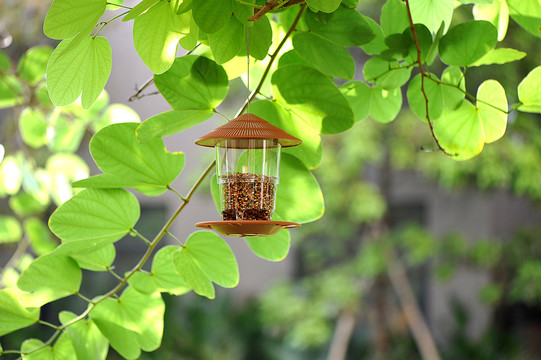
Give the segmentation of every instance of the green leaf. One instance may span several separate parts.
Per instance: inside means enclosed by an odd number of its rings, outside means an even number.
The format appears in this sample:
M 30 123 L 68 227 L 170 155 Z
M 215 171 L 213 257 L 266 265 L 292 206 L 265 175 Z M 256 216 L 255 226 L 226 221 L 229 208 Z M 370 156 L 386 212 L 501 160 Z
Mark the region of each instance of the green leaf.
M 154 116 L 144 121 L 136 130 L 137 138 L 142 143 L 147 142 L 155 138 L 174 134 L 185 130 L 203 122 L 211 118 L 214 112 L 210 110 L 175 110 L 173 111 L 168 111 Z
M 174 62 L 176 56 L 179 39 L 189 32 L 190 23 L 189 25 L 190 16 L 176 15 L 166 1 L 160 1 L 146 12 L 135 19 L 133 31 L 134 45 L 140 57 L 151 71 L 156 74 L 160 74 L 168 70 Z
M 465 79 L 464 75 L 458 66 L 450 66 L 443 71 L 441 80 L 444 99 L 445 108 L 453 110 L 459 107 L 462 103 L 464 99 L 465 95 Z
M 270 22 L 266 16 L 253 23 L 253 25 L 250 29 L 250 56 L 258 60 L 262 60 L 266 58 L 268 54 L 271 44 L 272 46 L 273 35 L 272 28 Z M 241 52 L 246 55 L 246 51 L 242 51 L 244 49 L 246 49 L 246 45 L 244 42 Z
M 341 3 L 341 0 L 306 0 L 307 4 L 312 8 L 326 13 L 331 13 L 338 9 Z
M 541 66 L 538 66 L 529 73 L 521 82 L 518 87 L 518 96 L 521 103 L 518 110 L 525 112 L 530 112 L 541 113 L 541 91 L 539 85 L 541 82 Z
M 227 243 L 214 233 L 206 231 L 198 231 L 189 236 L 184 247 L 177 250 L 174 256 L 174 263 L 177 271 L 187 284 L 198 294 L 213 299 L 215 296 L 214 288 L 212 282 L 224 287 L 235 287 L 239 281 L 239 277 L 238 266 L 234 255 Z
M 371 19 L 365 17 L 355 10 L 349 10 L 341 7 L 333 13 L 328 22 L 324 23 L 320 21 L 318 17 L 308 10 L 305 16 L 306 24 L 312 32 L 341 46 L 357 46 L 370 43 L 376 35 L 370 23 Z
M 24 103 L 24 99 L 21 93 L 21 84 L 19 80 L 14 76 L 9 74 L 0 74 L 0 109 L 7 108 L 19 105 Z
M 318 166 L 321 160 L 322 153 L 321 140 L 319 134 L 306 123 L 295 118 L 293 114 L 288 111 L 275 102 L 267 101 L 258 101 L 251 104 L 250 109 L 251 113 L 260 117 L 290 134 L 302 140 L 302 144 L 298 146 L 282 149 L 282 153 L 289 153 L 299 158 L 308 168 L 314 168 Z
M 316 68 L 327 75 L 344 79 L 352 79 L 355 74 L 355 63 L 352 56 L 343 47 L 312 33 L 305 32 L 301 32 L 294 35 L 292 41 L 295 50 L 303 60 L 310 63 Z
M 46 16 L 44 26 L 44 33 L 49 37 L 55 39 L 65 39 L 72 38 L 91 23 L 96 17 L 100 17 L 105 12 L 106 4 L 106 0 L 89 0 L 85 1 L 73 0 L 54 0 Z
M 290 246 L 290 234 L 288 230 L 283 230 L 275 235 L 268 237 L 248 237 L 244 238 L 251 250 L 258 256 L 264 259 L 272 261 L 281 261 L 288 255 Z
M 23 141 L 29 146 L 36 149 L 46 144 L 47 140 L 47 123 L 44 115 L 41 111 L 30 108 L 26 108 L 20 113 L 19 122 L 19 127 Z
M 478 66 L 496 64 L 503 64 L 511 62 L 517 61 L 525 57 L 527 54 L 524 52 L 509 48 L 499 48 L 491 51 L 478 60 L 469 66 Z
M 387 49 L 385 42 L 385 36 L 381 28 L 375 21 L 368 17 L 364 17 L 365 20 L 374 34 L 374 38 L 369 42 L 360 46 L 368 55 L 375 55 L 380 53 Z
M 410 0 L 410 6 L 413 23 L 417 24 L 420 23 L 426 25 L 431 32 L 436 33 L 440 27 L 442 23 L 445 23 L 444 32 L 449 28 L 453 16 L 453 12 L 455 5 L 455 0 Z
M 73 196 L 73 191 L 71 187 L 72 182 L 81 179 L 88 177 L 89 173 L 89 168 L 85 161 L 80 156 L 73 154 L 60 153 L 52 155 L 47 161 L 46 168 L 50 175 L 49 191 L 52 198 L 58 206 L 59 205 L 68 200 Z
M 78 150 L 85 132 L 85 123 L 78 118 L 73 118 L 59 114 L 57 118 L 54 115 L 48 118 L 49 124 L 47 131 L 47 148 L 52 152 L 74 152 Z
M 226 25 L 216 32 L 208 34 L 209 45 L 215 60 L 218 64 L 222 64 L 234 58 L 241 49 L 245 43 L 244 26 L 238 21 L 236 17 L 230 17 L 230 18 Z
M 19 222 L 16 218 L 12 216 L 0 215 L 0 244 L 5 243 L 11 243 L 18 242 L 22 237 L 22 231 L 21 226 Z
M 116 189 L 88 189 L 82 191 L 60 206 L 50 217 L 49 224 L 52 231 L 64 242 L 54 253 L 61 254 L 74 254 L 94 251 L 118 240 L 128 233 L 139 219 L 140 211 L 138 202 L 134 195 L 124 190 Z
M 541 37 L 541 3 L 538 1 L 510 0 L 506 0 L 509 8 L 509 13 L 512 19 L 517 22 L 520 26 L 532 34 L 538 37 Z
M 232 14 L 232 0 L 193 0 L 193 6 L 192 10 L 194 19 L 201 30 L 208 34 L 213 33 L 219 30 L 224 26 L 225 26 Z
M 42 255 L 51 251 L 57 246 L 57 242 L 52 238 L 52 234 L 42 220 L 35 218 L 29 218 L 24 221 L 24 231 L 27 237 L 29 238 L 32 249 L 37 255 Z
M 49 198 L 46 196 L 42 196 L 35 192 L 29 193 L 25 192 L 21 192 L 9 198 L 9 205 L 14 212 L 19 216 L 23 217 L 26 216 L 33 215 L 44 212 L 49 204 Z
M 286 221 L 305 223 L 319 219 L 323 215 L 324 209 L 323 195 L 316 180 L 305 165 L 297 158 L 284 152 L 282 156 L 281 166 L 280 183 L 277 189 L 276 200 L 276 207 L 275 214 Z
M 91 319 L 86 320 L 84 319 L 67 326 L 65 330 L 71 340 L 77 360 L 105 360 L 107 355 L 109 345 L 107 340 L 101 333 L 97 327 Z M 59 315 L 60 322 L 64 325 L 76 318 L 76 315 L 67 311 L 62 311 Z
M 28 81 L 31 85 L 35 85 L 44 79 L 48 60 L 53 50 L 50 46 L 37 46 L 29 49 L 22 57 L 18 64 L 17 71 L 22 78 Z
M 106 38 L 102 37 L 85 37 L 79 44 L 68 51 L 67 48 L 72 40 L 64 40 L 57 47 L 51 56 L 47 68 L 47 84 L 50 97 L 52 102 L 58 106 L 62 106 L 70 104 L 78 98 L 82 94 L 81 99 L 83 108 L 88 109 L 100 95 L 106 83 L 111 71 L 111 48 Z
M 485 142 L 489 143 L 498 140 L 505 132 L 507 121 L 507 113 L 502 112 L 507 110 L 507 101 L 503 87 L 496 80 L 488 80 L 480 85 L 477 95 L 477 107 L 467 101 L 463 101 L 461 106 L 457 110 L 444 112 L 440 118 L 433 122 L 434 130 L 436 136 L 441 146 L 458 160 L 466 160 L 480 153 L 483 148 Z
M 22 173 L 19 166 L 18 162 L 15 157 L 11 156 L 6 156 L 0 164 L 0 194 L 14 195 L 20 190 L 22 179 Z
M 472 64 L 494 49 L 497 42 L 497 30 L 490 22 L 481 20 L 482 21 L 471 21 L 459 24 L 453 27 L 444 35 L 440 41 L 439 46 L 440 57 L 443 62 L 449 65 L 468 66 Z
M 115 258 L 116 254 L 115 248 L 113 244 L 109 244 L 94 251 L 75 254 L 70 255 L 78 264 L 82 269 L 93 271 L 108 271 L 108 269 L 112 264 Z
M 349 129 L 354 123 L 352 110 L 347 101 L 331 80 L 316 70 L 300 64 L 293 64 L 282 67 L 275 71 L 272 77 L 273 91 L 276 99 L 280 102 L 285 102 L 282 106 L 291 111 L 298 119 L 302 119 L 310 127 L 318 133 L 338 133 Z
M 158 138 L 142 144 L 138 142 L 135 132 L 138 127 L 138 123 L 122 123 L 108 126 L 99 131 L 92 139 L 90 143 L 90 151 L 98 167 L 102 170 L 109 181 L 116 180 L 109 185 L 103 183 L 104 175 L 98 175 L 102 181 L 96 183 L 95 177 L 73 183 L 77 187 L 128 187 L 149 186 L 163 192 L 177 177 L 183 168 L 185 159 L 183 153 L 169 153 L 165 148 L 162 140 Z
M 432 121 L 439 118 L 443 111 L 443 106 L 444 102 L 442 85 L 438 84 L 439 80 L 437 76 L 433 74 L 429 74 L 431 79 L 425 78 L 424 81 L 424 92 L 428 99 L 428 113 Z M 410 108 L 422 121 L 427 121 L 427 112 L 426 108 L 427 104 L 422 89 L 422 76 L 420 74 L 412 79 L 408 87 L 407 96 Z
M 405 84 L 410 79 L 412 68 L 406 68 L 400 67 L 396 61 L 389 61 L 385 60 L 379 56 L 375 56 L 366 62 L 363 69 L 363 74 L 366 81 L 379 84 L 385 89 L 393 89 L 398 88 Z
M 31 307 L 39 307 L 49 302 L 77 293 L 81 284 L 82 276 L 81 270 L 75 261 L 67 256 L 58 256 L 50 254 L 41 256 L 32 262 L 29 267 L 24 270 L 18 279 L 17 286 L 22 290 L 28 292 L 19 295 L 19 299 L 24 306 Z
M 0 337 L 11 332 L 31 325 L 35 323 L 39 320 L 40 308 L 31 308 L 27 309 L 22 306 L 17 299 L 17 295 L 18 291 L 15 289 L 2 289 L 0 292 Z
M 237 1 L 232 1 L 234 15 L 243 25 L 252 26 L 259 22 L 248 21 L 254 14 L 254 9 L 252 6 L 244 5 Z M 243 2 L 245 3 L 255 4 L 256 0 L 248 0 Z
M 144 294 L 130 287 L 128 287 L 119 299 L 114 299 L 108 298 L 97 305 L 92 312 L 90 317 L 95 323 L 101 332 L 108 340 L 113 348 L 123 356 L 128 359 L 135 359 L 139 357 L 141 349 L 145 351 L 151 351 L 155 350 L 160 346 L 163 332 L 163 320 L 165 305 L 159 293 L 149 294 Z
M 142 0 L 141 2 L 131 9 L 128 13 L 122 20 L 123 22 L 131 20 L 136 18 L 151 8 L 156 4 L 162 0 Z
M 199 28 L 193 18 L 191 11 L 187 12 L 182 15 L 189 17 L 190 21 L 189 22 L 189 33 L 185 36 L 180 39 L 179 43 L 185 50 L 189 51 L 193 51 L 196 47 L 199 41 L 199 35 L 200 33 Z M 187 3 L 186 1 L 183 3 Z
M 406 5 L 400 0 L 388 0 L 385 4 L 382 9 L 380 20 L 381 27 L 386 36 L 396 33 L 402 33 L 406 28 L 410 26 Z
M 31 352 L 30 354 L 22 355 L 22 360 L 62 360 L 71 358 L 74 352 L 74 348 L 70 338 L 65 334 L 61 334 L 55 343 L 54 347 L 48 346 L 44 346 L 44 344 L 41 340 L 35 339 L 28 339 L 24 341 L 21 347 L 21 352 Z M 41 348 L 40 350 L 33 352 L 32 351 L 37 348 Z
M 373 120 L 383 123 L 386 123 L 394 120 L 400 111 L 402 104 L 402 96 L 399 88 L 387 90 L 380 85 L 374 87 L 370 87 L 362 82 L 354 81 L 346 83 L 342 87 L 342 91 L 350 103 L 354 111 L 356 121 L 361 121 L 369 114 Z
M 181 295 L 190 291 L 191 289 L 181 277 L 177 271 L 174 264 L 174 254 L 178 251 L 178 247 L 174 246 L 166 246 L 158 251 L 154 257 L 152 265 L 152 270 L 150 274 L 142 272 L 135 273 L 129 280 L 129 284 L 139 291 L 145 293 L 153 293 L 157 291 L 162 292 L 167 292 L 173 295 Z
M 224 69 L 213 61 L 201 56 L 188 55 L 176 59 L 172 67 L 166 72 L 160 75 L 155 75 L 154 79 L 155 85 L 171 106 L 176 110 L 211 110 L 218 106 L 223 100 L 227 94 L 229 84 L 227 75 Z
M 509 20 L 509 9 L 506 0 L 495 0 L 490 4 L 478 4 L 474 5 L 473 10 L 474 20 L 486 20 L 491 22 L 498 30 L 498 41 L 502 41 L 504 39 L 507 32 Z

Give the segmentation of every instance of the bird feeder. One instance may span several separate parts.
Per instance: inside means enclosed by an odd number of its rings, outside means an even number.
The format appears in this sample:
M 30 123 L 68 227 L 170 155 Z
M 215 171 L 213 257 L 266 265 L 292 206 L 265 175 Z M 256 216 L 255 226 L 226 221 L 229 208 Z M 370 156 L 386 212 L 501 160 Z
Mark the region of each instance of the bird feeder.
M 220 192 L 220 201 L 222 221 L 216 221 L 197 223 L 196 227 L 209 228 L 227 236 L 268 236 L 273 235 L 282 229 L 299 227 L 301 224 L 282 221 L 272 221 L 272 215 L 275 208 L 276 192 L 279 181 L 280 160 L 281 148 L 300 145 L 302 141 L 252 114 L 243 114 L 195 141 L 197 145 L 215 148 L 216 160 L 217 180 Z

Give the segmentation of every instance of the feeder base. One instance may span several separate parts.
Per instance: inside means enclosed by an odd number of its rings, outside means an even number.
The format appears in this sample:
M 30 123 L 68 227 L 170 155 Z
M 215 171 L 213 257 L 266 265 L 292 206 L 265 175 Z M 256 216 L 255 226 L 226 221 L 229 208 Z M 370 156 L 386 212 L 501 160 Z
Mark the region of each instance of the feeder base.
M 279 221 L 253 220 L 229 220 L 227 221 L 218 221 L 200 222 L 195 224 L 196 227 L 211 229 L 225 236 L 238 237 L 258 237 L 271 236 L 283 229 L 290 229 L 299 227 L 302 225 L 298 223 Z

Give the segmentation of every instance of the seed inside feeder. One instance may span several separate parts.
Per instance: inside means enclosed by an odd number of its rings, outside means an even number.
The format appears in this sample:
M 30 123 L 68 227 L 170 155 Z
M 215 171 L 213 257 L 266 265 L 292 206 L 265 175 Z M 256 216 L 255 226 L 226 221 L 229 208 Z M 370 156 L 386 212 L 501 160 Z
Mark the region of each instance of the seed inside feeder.
M 275 199 L 277 178 L 262 175 L 247 173 L 238 173 L 230 175 L 220 176 L 219 181 L 221 187 L 222 205 L 222 216 L 223 220 L 270 220 L 274 209 L 274 201 Z

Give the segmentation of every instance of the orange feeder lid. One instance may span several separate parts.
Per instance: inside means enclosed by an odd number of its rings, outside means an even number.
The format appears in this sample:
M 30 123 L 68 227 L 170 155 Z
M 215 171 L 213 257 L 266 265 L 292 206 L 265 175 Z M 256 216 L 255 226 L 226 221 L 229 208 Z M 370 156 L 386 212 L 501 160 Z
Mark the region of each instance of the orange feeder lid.
M 239 140 L 246 139 L 277 139 L 279 144 L 283 147 L 291 147 L 300 145 L 302 141 L 279 128 L 271 124 L 267 121 L 255 115 L 246 113 L 217 128 L 205 135 L 195 141 L 195 144 L 208 147 L 213 147 L 220 142 L 224 140 L 233 139 Z M 240 146 L 247 148 L 248 143 L 246 142 L 245 146 Z

